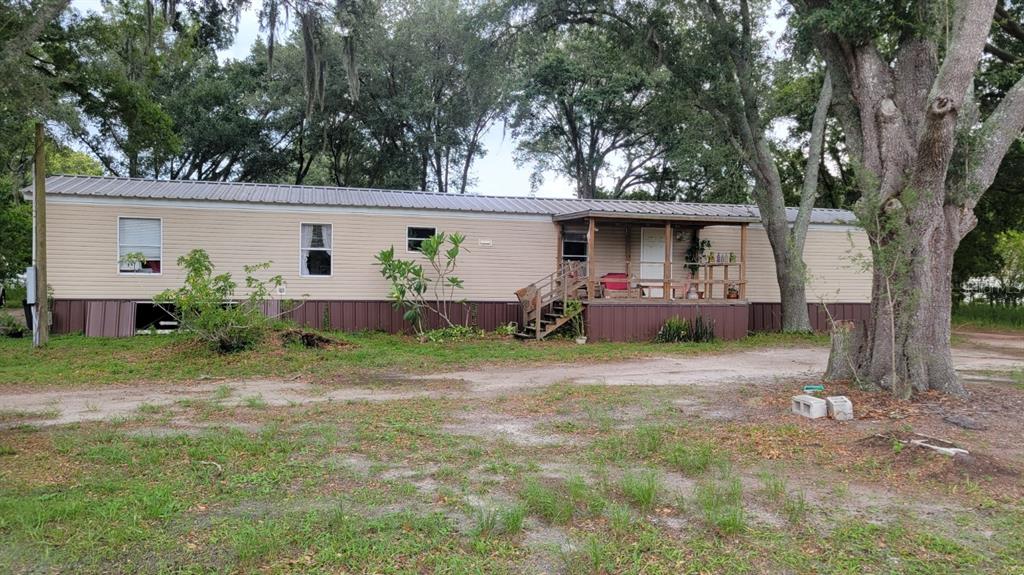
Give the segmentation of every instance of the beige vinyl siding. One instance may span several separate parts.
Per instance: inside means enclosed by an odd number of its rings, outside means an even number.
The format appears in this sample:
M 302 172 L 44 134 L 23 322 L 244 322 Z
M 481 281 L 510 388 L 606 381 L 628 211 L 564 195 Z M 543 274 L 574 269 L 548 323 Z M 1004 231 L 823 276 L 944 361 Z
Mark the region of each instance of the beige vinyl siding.
M 640 279 L 642 229 L 648 227 L 658 234 L 664 234 L 664 225 L 647 225 L 633 224 L 628 226 L 618 222 L 601 222 L 597 223 L 596 246 L 596 260 L 598 277 L 607 273 L 623 273 L 627 272 L 626 234 L 629 233 L 629 271 L 635 278 Z M 681 278 L 685 276 L 685 270 L 680 265 L 685 259 L 691 236 L 690 228 L 676 226 L 673 230 L 673 277 Z
M 862 230 L 848 226 L 828 225 L 814 225 L 809 229 L 804 256 L 808 269 L 807 297 L 809 302 L 870 302 L 870 275 L 862 270 L 861 263 L 869 255 L 867 237 Z M 779 302 L 779 293 L 771 247 L 762 226 L 751 224 L 748 228 L 748 244 L 747 299 L 756 302 Z M 598 276 L 611 272 L 625 272 L 626 228 L 622 223 L 599 223 L 596 241 L 596 260 Z M 716 253 L 740 253 L 740 226 L 719 225 L 701 228 L 700 238 L 710 240 L 710 249 Z M 689 272 L 683 263 L 691 241 L 691 228 L 676 225 L 673 231 L 673 279 L 684 280 L 689 277 Z M 629 226 L 631 271 L 635 278 L 640 279 L 641 228 L 650 227 L 663 234 L 663 226 L 634 224 Z M 735 269 L 730 269 L 730 273 L 737 273 Z
M 871 293 L 870 274 L 864 271 L 861 262 L 869 257 L 867 237 L 863 230 L 849 226 L 827 225 L 812 225 L 808 232 L 804 253 L 804 260 L 807 267 L 807 302 L 869 302 Z M 757 302 L 779 302 L 780 297 L 771 247 L 764 229 L 758 225 L 751 225 L 748 230 L 747 300 Z M 711 240 L 711 249 L 717 252 L 739 251 L 739 228 L 734 226 L 713 226 L 702 229 L 701 238 Z
M 48 205 L 48 230 L 49 280 L 56 298 L 147 299 L 164 289 L 181 286 L 184 277 L 175 260 L 193 248 L 206 248 L 219 272 L 231 272 L 240 284 L 244 279 L 243 265 L 271 260 L 272 266 L 265 276 L 281 274 L 287 283 L 287 299 L 386 299 L 389 287 L 374 264 L 374 254 L 394 244 L 398 257 L 424 259 L 419 253 L 406 251 L 406 227 L 434 227 L 441 231 L 459 231 L 468 237 L 455 274 L 465 280 L 465 289 L 459 291 L 459 298 L 486 301 L 513 301 L 515 290 L 554 271 L 556 226 L 546 217 L 466 214 L 451 212 L 354 212 L 341 209 L 304 212 L 296 210 L 276 211 L 268 205 L 257 209 L 177 207 L 174 202 L 152 202 L 148 205 L 68 203 L 55 196 Z M 117 260 L 117 217 L 162 218 L 163 245 L 162 274 L 119 274 Z M 332 277 L 301 277 L 299 271 L 300 223 L 333 224 Z

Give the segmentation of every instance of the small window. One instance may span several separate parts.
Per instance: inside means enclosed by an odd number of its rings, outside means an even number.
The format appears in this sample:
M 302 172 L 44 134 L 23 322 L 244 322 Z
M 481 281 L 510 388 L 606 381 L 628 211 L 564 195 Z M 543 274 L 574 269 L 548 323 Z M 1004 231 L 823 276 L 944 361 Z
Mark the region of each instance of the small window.
M 332 272 L 332 224 L 310 224 L 302 223 L 301 228 L 300 269 L 302 276 L 330 276 Z
M 587 261 L 587 252 L 588 244 L 586 232 L 565 231 L 563 234 L 562 247 L 562 256 L 563 260 L 578 261 Z
M 143 274 L 161 274 L 162 244 L 162 223 L 160 219 L 150 218 L 138 218 L 120 217 L 118 221 L 118 268 L 120 273 Z
M 436 234 L 436 228 L 430 227 L 407 227 L 407 247 L 408 251 L 421 251 L 422 242 Z

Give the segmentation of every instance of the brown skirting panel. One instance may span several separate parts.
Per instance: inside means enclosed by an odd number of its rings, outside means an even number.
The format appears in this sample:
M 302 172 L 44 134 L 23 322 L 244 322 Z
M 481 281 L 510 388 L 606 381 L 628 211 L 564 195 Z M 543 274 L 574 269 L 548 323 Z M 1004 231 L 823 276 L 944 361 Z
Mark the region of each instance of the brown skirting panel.
M 56 299 L 53 303 L 53 319 L 52 332 L 56 334 L 73 333 L 83 333 L 88 336 L 121 337 L 133 335 L 135 328 L 135 302 L 130 300 L 70 300 Z
M 385 331 L 391 333 L 407 333 L 412 331 L 411 325 L 403 319 L 401 310 L 395 309 L 389 301 L 354 300 L 350 301 L 307 300 L 286 305 L 285 313 L 281 313 L 282 302 L 276 300 L 265 303 L 264 310 L 268 315 L 280 316 L 305 326 L 324 329 L 326 319 L 331 329 L 350 331 Z M 84 333 L 91 336 L 122 337 L 133 335 L 135 330 L 135 302 L 128 300 L 62 300 L 54 300 L 54 333 Z M 510 322 L 520 321 L 520 308 L 517 302 L 468 302 L 451 304 L 449 317 L 468 320 L 468 324 L 490 331 Z M 427 314 L 426 323 L 430 329 L 442 327 L 443 321 L 436 314 Z
M 710 303 L 706 304 L 678 303 L 655 304 L 649 303 L 603 303 L 599 305 L 587 305 L 586 310 L 588 337 L 596 341 L 648 341 L 653 339 L 667 319 L 674 316 L 692 321 L 698 316 L 714 321 L 716 338 L 727 340 L 739 339 L 747 335 L 749 314 L 746 303 Z
M 749 304 L 749 322 L 750 330 L 754 332 L 769 332 L 781 330 L 781 304 L 777 302 L 755 302 Z M 836 321 L 847 320 L 860 324 L 867 321 L 870 316 L 870 303 L 828 303 L 828 311 Z M 820 303 L 808 303 L 808 309 L 812 330 L 819 332 L 825 332 L 829 330 L 828 314 Z
M 403 319 L 403 310 L 395 308 L 391 302 L 368 300 L 347 301 L 305 300 L 284 311 L 281 316 L 304 326 L 320 329 L 327 327 L 331 329 L 346 331 L 384 331 L 390 333 L 408 333 L 412 331 L 412 325 Z M 521 314 L 519 304 L 515 302 L 466 302 L 449 304 L 448 316 L 456 323 L 465 323 L 491 332 L 502 325 L 519 320 Z M 425 324 L 429 330 L 446 326 L 438 314 L 426 313 Z

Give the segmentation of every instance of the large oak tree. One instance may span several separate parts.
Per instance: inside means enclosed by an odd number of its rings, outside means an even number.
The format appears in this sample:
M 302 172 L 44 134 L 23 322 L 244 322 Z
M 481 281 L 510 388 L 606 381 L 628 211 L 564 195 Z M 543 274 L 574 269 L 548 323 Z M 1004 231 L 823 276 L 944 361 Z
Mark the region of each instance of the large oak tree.
M 873 282 L 872 314 L 855 356 L 856 373 L 865 379 L 889 389 L 900 396 L 931 389 L 958 394 L 965 393 L 953 367 L 950 344 L 952 259 L 962 239 L 975 225 L 974 209 L 994 178 L 1007 149 L 1019 138 L 1024 121 L 1024 76 L 1019 75 L 1011 89 L 985 114 L 974 94 L 974 80 L 992 31 L 997 0 L 875 2 L 871 0 L 793 0 L 796 25 L 830 67 L 835 88 L 833 107 L 843 127 L 847 149 L 857 169 L 860 196 L 857 211 L 871 238 Z

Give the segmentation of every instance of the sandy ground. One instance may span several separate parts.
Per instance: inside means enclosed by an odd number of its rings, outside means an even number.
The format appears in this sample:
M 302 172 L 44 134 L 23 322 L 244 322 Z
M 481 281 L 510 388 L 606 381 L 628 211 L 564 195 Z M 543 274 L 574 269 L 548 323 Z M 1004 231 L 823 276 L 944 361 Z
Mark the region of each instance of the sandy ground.
M 826 366 L 828 350 L 820 347 L 762 349 L 688 357 L 667 357 L 618 362 L 570 365 L 562 364 L 520 368 L 498 367 L 411 377 L 383 387 L 352 386 L 332 387 L 313 385 L 297 380 L 254 380 L 220 381 L 167 385 L 132 385 L 38 391 L 10 391 L 0 394 L 0 412 L 37 412 L 46 416 L 34 419 L 18 418 L 17 423 L 53 425 L 130 416 L 142 406 L 167 406 L 183 400 L 211 400 L 218 397 L 225 405 L 240 404 L 257 397 L 268 405 L 293 405 L 323 402 L 386 401 L 419 397 L 492 397 L 562 383 L 619 386 L 686 386 L 695 388 L 771 384 L 783 379 L 812 378 L 823 372 Z M 963 333 L 954 352 L 954 361 L 969 381 L 987 377 L 986 372 L 1024 369 L 1024 340 L 1019 336 L 985 333 Z

